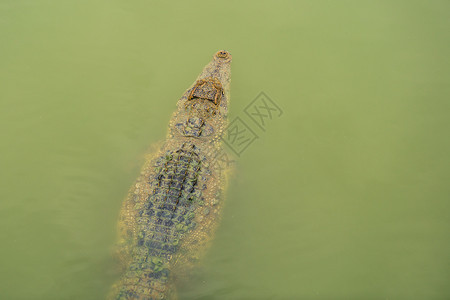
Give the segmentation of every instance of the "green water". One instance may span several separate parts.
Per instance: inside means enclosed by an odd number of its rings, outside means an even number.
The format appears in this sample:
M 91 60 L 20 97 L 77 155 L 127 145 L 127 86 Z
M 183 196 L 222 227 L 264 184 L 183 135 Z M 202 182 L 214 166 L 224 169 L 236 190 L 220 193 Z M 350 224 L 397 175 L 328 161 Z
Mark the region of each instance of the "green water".
M 212 247 L 199 270 L 179 292 L 180 299 L 450 299 L 450 189 L 449 181 L 450 1 L 135 1 L 100 1 L 0 0 L 0 299 L 103 299 L 116 276 L 111 251 L 115 238 L 115 229 L 120 203 L 136 177 L 149 146 L 165 138 L 168 122 L 176 101 L 218 49 L 226 49 L 233 54 L 230 120 L 239 117 L 259 137 L 238 156 L 235 175 L 230 183 L 222 223 Z M 262 129 L 245 114 L 245 109 L 262 90 L 282 109 Z

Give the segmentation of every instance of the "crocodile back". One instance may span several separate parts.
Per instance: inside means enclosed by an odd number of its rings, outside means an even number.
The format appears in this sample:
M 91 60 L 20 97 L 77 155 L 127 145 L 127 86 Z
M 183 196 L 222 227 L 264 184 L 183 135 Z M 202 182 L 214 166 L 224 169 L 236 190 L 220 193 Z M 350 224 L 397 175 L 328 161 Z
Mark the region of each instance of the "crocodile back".
M 203 167 L 199 149 L 194 145 L 183 144 L 179 149 L 167 151 L 154 161 L 154 169 L 147 181 L 151 189 L 146 201 L 139 201 L 139 196 L 135 197 L 135 203 L 132 214 L 135 215 L 135 237 L 133 243 L 131 259 L 120 286 L 116 299 L 159 299 L 169 292 L 170 262 L 173 255 L 178 252 L 182 237 L 196 227 L 195 216 L 196 209 L 204 204 L 204 200 L 202 196 L 202 190 L 206 188 L 206 179 L 203 175 L 208 168 Z

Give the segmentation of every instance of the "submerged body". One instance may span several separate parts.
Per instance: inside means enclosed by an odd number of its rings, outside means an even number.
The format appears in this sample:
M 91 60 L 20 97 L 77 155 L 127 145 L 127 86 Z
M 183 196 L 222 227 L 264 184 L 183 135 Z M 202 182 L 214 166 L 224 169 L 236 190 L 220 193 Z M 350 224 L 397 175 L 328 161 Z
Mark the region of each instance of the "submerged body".
M 205 250 L 217 224 L 222 203 L 221 196 L 225 187 L 225 170 L 215 167 L 214 155 L 221 152 L 221 135 L 227 124 L 227 117 L 229 94 L 231 55 L 226 51 L 219 51 L 204 69 L 195 82 L 184 94 L 178 102 L 177 109 L 170 122 L 167 140 L 160 150 L 147 160 L 135 185 L 124 202 L 121 212 L 119 226 L 119 256 L 124 266 L 124 274 L 113 287 L 110 299 L 176 299 L 174 280 L 190 269 Z

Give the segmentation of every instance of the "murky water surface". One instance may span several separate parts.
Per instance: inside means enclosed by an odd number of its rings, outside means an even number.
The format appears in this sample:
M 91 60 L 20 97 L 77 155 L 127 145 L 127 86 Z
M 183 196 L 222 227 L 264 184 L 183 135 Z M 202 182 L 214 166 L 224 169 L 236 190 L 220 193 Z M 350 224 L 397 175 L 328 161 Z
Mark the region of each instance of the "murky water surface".
M 450 41 L 450 6 L 448 1 L 165 1 L 95 1 L 1 0 L 0 5 L 0 299 L 102 299 L 117 276 L 111 254 L 120 203 L 138 173 L 149 146 L 165 138 L 168 121 L 177 100 L 217 50 L 224 48 L 233 54 L 231 118 L 249 127 L 250 143 L 232 148 L 238 153 L 236 171 L 230 183 L 223 219 L 212 248 L 189 283 L 179 289 L 181 299 L 450 299 L 449 181 Z M 255 98 L 263 91 L 266 98 Z

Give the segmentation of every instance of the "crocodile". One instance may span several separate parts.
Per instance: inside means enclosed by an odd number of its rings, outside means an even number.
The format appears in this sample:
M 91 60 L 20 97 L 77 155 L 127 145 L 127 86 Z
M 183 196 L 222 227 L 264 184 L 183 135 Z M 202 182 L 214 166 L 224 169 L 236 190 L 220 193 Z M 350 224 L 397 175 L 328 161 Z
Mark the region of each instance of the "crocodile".
M 217 153 L 223 151 L 221 137 L 227 125 L 228 104 L 229 100 L 231 53 L 221 49 L 204 68 L 194 83 L 184 93 L 177 103 L 177 108 L 171 118 L 166 140 L 158 150 L 148 156 L 136 182 L 130 189 L 128 195 L 122 205 L 119 219 L 117 255 L 123 267 L 121 276 L 111 289 L 108 299 L 177 299 L 176 282 L 186 277 L 209 246 L 219 221 L 229 169 L 217 166 L 215 159 Z

